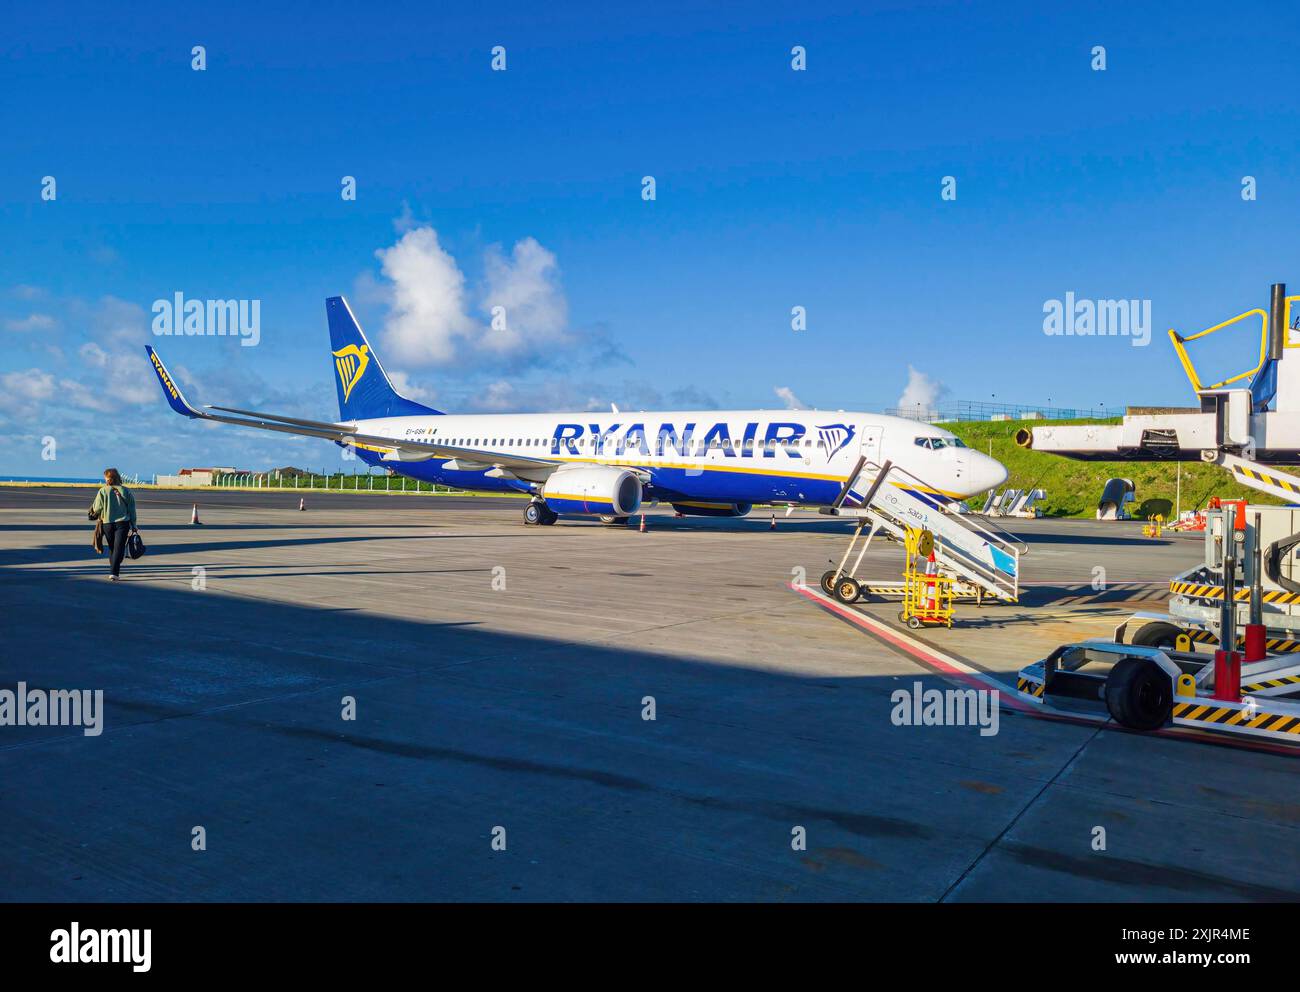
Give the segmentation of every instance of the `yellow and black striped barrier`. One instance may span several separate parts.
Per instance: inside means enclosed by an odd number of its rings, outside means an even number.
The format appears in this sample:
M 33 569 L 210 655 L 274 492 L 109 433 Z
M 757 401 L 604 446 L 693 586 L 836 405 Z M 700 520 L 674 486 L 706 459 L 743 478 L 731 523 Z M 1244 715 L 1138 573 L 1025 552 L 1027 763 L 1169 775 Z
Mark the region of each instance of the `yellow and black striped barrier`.
M 1241 466 L 1235 465 L 1231 468 L 1236 475 L 1264 483 L 1291 493 L 1300 494 L 1300 487 L 1287 479 L 1271 475 Z
M 1223 706 L 1197 701 L 1173 704 L 1173 717 L 1177 720 L 1199 724 L 1243 728 L 1295 736 L 1300 739 L 1300 716 L 1262 712 L 1258 708 Z
M 1042 683 L 1030 680 L 1022 677 L 1018 677 L 1017 682 L 1017 688 L 1019 692 L 1039 699 L 1043 696 L 1045 685 Z
M 1300 641 L 1286 638 L 1275 638 L 1266 640 L 1265 644 L 1266 650 L 1272 653 L 1293 653 L 1300 652 Z M 1188 630 L 1183 632 L 1189 636 L 1192 641 L 1200 643 L 1218 643 L 1218 636 L 1210 630 Z M 1244 646 L 1244 636 L 1238 638 L 1238 647 Z
M 1273 688 L 1279 688 L 1287 686 L 1300 686 L 1300 674 L 1295 674 L 1273 679 L 1268 679 L 1242 686 L 1242 692 L 1247 694 Z
M 1224 596 L 1224 586 L 1218 585 L 1184 582 L 1174 580 L 1169 583 L 1170 593 L 1201 599 L 1222 600 Z M 1283 604 L 1300 602 L 1300 594 L 1287 592 L 1280 590 L 1271 590 L 1262 594 L 1262 601 L 1266 603 Z M 1244 587 L 1234 591 L 1234 601 L 1247 602 L 1250 598 L 1250 589 Z

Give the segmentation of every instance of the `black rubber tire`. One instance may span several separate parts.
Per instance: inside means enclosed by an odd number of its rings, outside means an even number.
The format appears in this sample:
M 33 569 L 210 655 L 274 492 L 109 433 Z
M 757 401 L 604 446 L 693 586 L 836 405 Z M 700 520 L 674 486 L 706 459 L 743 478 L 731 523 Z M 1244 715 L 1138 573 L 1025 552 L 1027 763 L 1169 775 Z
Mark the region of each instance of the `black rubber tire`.
M 527 525 L 539 525 L 543 523 L 544 511 L 548 511 L 544 504 L 537 502 L 530 502 L 525 508 L 523 514 L 523 522 Z
M 922 628 L 922 622 L 917 616 L 912 616 L 907 619 L 906 623 L 909 628 L 915 630 Z
M 558 519 L 558 514 L 553 511 L 544 504 L 542 508 L 543 512 L 540 522 L 542 526 L 549 526 L 555 524 Z
M 855 580 L 847 576 L 841 576 L 834 590 L 834 595 L 837 600 L 847 605 L 856 602 L 861 594 L 861 588 Z
M 820 581 L 820 586 L 823 593 L 828 596 L 834 596 L 834 580 L 837 574 L 835 570 L 830 570 L 822 574 Z
M 1182 632 L 1180 628 L 1173 624 L 1161 622 L 1153 622 L 1147 624 L 1138 630 L 1131 640 L 1132 645 L 1147 646 L 1169 649 L 1175 648 L 1177 636 Z
M 602 515 L 600 517 L 601 522 L 608 525 L 625 526 L 630 518 L 626 516 Z
M 1170 719 L 1173 701 L 1173 682 L 1169 675 L 1155 663 L 1147 659 L 1125 656 L 1112 668 L 1105 683 L 1105 697 L 1107 708 L 1113 718 L 1124 727 L 1144 731 L 1155 730 L 1165 725 Z

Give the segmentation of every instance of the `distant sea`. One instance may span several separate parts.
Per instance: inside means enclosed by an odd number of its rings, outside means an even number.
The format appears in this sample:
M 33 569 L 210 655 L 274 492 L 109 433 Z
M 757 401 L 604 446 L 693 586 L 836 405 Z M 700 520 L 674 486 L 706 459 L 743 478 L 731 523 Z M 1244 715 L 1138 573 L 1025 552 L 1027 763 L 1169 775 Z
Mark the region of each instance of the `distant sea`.
M 42 477 L 42 476 L 0 475 L 0 482 L 42 482 L 65 483 L 95 484 L 101 482 L 101 478 Z

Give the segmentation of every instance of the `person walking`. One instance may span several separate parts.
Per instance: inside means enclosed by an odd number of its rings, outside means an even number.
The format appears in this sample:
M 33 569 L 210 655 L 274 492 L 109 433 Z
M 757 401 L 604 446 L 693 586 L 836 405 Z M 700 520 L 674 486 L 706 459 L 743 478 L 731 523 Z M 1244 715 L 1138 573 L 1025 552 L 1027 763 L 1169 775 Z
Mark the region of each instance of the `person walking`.
M 125 554 L 130 533 L 135 529 L 137 521 L 135 498 L 129 489 L 124 486 L 117 468 L 107 468 L 104 473 L 105 484 L 98 490 L 89 515 L 98 518 L 103 528 L 103 538 L 110 551 L 110 580 L 118 581 L 122 561 Z

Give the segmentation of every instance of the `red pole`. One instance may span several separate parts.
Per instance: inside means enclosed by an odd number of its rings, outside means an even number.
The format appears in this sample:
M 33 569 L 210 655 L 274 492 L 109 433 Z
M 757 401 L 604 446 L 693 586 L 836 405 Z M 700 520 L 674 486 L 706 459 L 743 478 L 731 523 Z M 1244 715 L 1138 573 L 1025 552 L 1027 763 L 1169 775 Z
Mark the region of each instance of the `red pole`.
M 1241 696 L 1240 667 L 1242 656 L 1240 652 L 1228 652 L 1221 649 L 1215 651 L 1215 680 L 1214 699 L 1236 702 L 1240 701 Z
M 1247 624 L 1245 627 L 1244 660 L 1246 663 L 1262 660 L 1267 654 L 1266 642 L 1266 627 L 1261 624 Z

